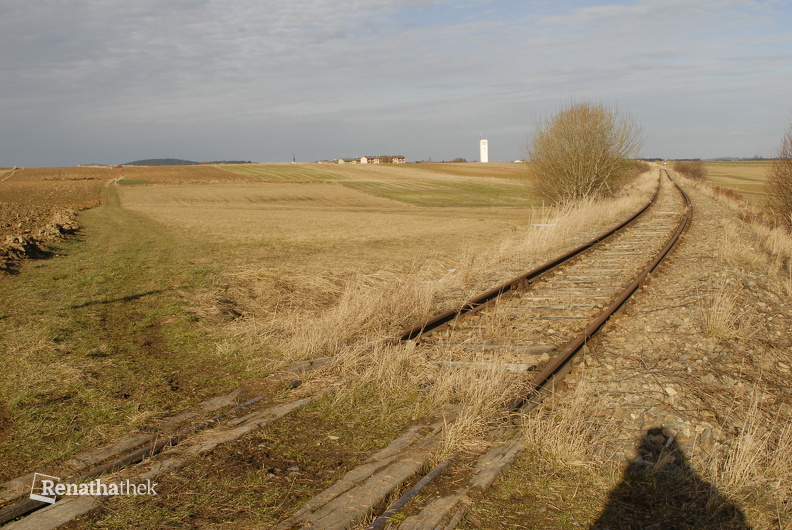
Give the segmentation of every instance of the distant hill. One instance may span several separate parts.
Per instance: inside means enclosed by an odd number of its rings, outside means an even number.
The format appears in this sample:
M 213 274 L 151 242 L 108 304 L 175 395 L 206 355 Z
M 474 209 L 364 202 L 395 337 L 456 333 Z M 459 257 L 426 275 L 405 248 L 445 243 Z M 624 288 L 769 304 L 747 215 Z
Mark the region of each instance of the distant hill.
M 199 165 L 199 162 L 197 162 L 179 159 L 165 158 L 159 159 L 150 159 L 140 160 L 124 164 L 122 165 L 141 166 L 153 166 L 176 165 Z
M 250 164 L 254 163 L 250 161 L 234 160 L 213 161 L 207 162 L 198 162 L 180 159 L 164 158 L 159 159 L 151 159 L 139 160 L 121 165 L 142 166 L 153 166 L 176 165 L 199 165 L 203 164 L 207 165 L 222 164 Z

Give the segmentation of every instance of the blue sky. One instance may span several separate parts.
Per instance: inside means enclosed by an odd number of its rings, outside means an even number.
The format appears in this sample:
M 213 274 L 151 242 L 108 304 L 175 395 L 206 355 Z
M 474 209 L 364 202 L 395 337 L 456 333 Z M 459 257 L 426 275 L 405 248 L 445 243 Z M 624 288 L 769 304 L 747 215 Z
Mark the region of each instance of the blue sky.
M 519 159 L 536 123 L 572 101 L 593 100 L 627 111 L 642 125 L 647 139 L 642 155 L 664 157 L 772 156 L 792 118 L 792 9 L 787 1 L 676 0 L 601 1 L 401 0 L 58 0 L 0 0 L 0 166 L 37 166 L 127 162 L 143 158 L 170 157 L 198 160 L 243 159 L 257 161 L 303 161 L 377 154 L 402 154 L 409 160 L 477 159 L 480 134 L 489 137 L 491 162 Z

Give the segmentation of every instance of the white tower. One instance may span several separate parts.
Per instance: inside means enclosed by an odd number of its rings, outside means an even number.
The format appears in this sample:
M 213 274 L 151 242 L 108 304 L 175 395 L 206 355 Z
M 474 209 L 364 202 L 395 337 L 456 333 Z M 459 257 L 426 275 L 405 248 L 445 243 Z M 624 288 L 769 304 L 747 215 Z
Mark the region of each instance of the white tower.
M 485 138 L 480 138 L 480 163 L 488 163 L 488 140 Z

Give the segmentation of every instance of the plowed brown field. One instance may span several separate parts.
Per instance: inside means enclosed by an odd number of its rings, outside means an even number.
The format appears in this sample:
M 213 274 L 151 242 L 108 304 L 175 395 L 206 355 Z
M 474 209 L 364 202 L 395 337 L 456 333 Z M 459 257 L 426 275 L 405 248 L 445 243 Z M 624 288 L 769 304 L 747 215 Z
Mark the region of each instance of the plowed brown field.
M 108 180 L 120 177 L 126 181 L 140 184 L 151 183 L 214 183 L 252 180 L 249 176 L 229 171 L 216 166 L 126 166 L 122 167 L 74 167 L 28 168 L 10 170 L 2 175 L 0 182 L 0 244 L 9 236 L 34 236 L 50 221 L 55 211 L 63 209 L 78 210 L 90 208 L 98 204 L 102 184 Z
M 71 167 L 69 168 L 30 168 L 18 169 L 5 175 L 6 179 L 0 182 L 0 244 L 9 236 L 29 236 L 34 235 L 49 222 L 55 210 L 62 209 L 78 210 L 92 207 L 98 204 L 101 187 L 105 181 L 115 176 L 113 168 L 95 167 Z
M 125 166 L 120 170 L 125 180 L 142 180 L 152 183 L 186 183 L 209 182 L 216 183 L 221 182 L 248 181 L 253 180 L 249 176 L 229 171 L 218 166 L 204 165 L 188 165 L 184 166 Z

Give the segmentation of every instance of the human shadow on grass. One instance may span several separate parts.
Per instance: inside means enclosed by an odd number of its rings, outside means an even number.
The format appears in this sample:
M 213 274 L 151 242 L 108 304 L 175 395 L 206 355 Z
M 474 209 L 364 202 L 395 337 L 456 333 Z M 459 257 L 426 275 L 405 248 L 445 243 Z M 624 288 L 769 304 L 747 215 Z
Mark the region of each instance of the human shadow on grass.
M 653 428 L 648 430 L 638 446 L 638 456 L 630 462 L 619 485 L 610 493 L 606 508 L 590 528 L 598 530 L 638 529 L 643 530 L 711 529 L 749 529 L 743 513 L 714 487 L 697 475 L 688 464 L 686 456 L 673 437 L 667 437 L 661 428 Z

